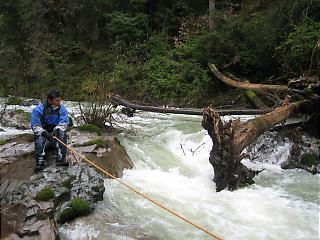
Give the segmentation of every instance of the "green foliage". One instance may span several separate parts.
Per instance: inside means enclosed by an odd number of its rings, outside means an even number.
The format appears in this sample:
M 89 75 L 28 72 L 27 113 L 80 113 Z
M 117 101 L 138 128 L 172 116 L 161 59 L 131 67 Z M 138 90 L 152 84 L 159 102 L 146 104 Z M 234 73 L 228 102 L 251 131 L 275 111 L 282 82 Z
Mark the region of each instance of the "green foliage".
M 320 1 L 300 0 L 278 0 L 236 1 L 240 5 L 234 5 L 235 1 L 225 0 L 217 1 L 214 16 L 215 27 L 213 33 L 207 30 L 206 18 L 208 11 L 208 1 L 174 0 L 149 1 L 145 0 L 121 0 L 86 1 L 74 0 L 72 5 L 67 1 L 58 1 L 53 4 L 44 4 L 39 0 L 13 0 L 0 2 L 0 95 L 12 94 L 44 98 L 47 91 L 53 88 L 61 89 L 66 99 L 90 101 L 97 96 L 97 87 L 103 86 L 101 92 L 112 92 L 129 98 L 140 99 L 145 97 L 163 102 L 176 102 L 201 106 L 208 103 L 207 99 L 215 97 L 227 88 L 224 84 L 216 80 L 208 70 L 207 63 L 212 62 L 224 71 L 233 73 L 241 78 L 249 78 L 251 82 L 263 82 L 271 76 L 275 79 L 285 74 L 283 79 L 306 72 L 310 64 L 312 50 L 319 37 Z M 104 116 L 94 116 L 86 123 L 104 124 Z M 235 57 L 241 58 L 239 63 L 231 64 Z
M 133 91 L 139 85 L 138 83 L 141 78 L 142 78 L 142 74 L 140 70 L 136 65 L 124 62 L 119 62 L 114 65 L 112 80 L 111 85 L 112 83 L 112 89 L 120 94 L 127 93 L 127 94 Z
M 84 216 L 88 214 L 89 214 L 91 209 L 89 203 L 84 200 L 80 198 L 76 198 L 72 200 L 71 199 L 70 205 L 66 207 L 58 217 L 58 222 L 60 223 L 64 223 L 72 220 L 80 216 Z
M 144 92 L 149 95 L 159 100 L 174 98 L 178 97 L 179 93 L 179 85 L 178 87 L 179 79 L 179 73 L 181 68 L 181 64 L 168 58 L 162 56 L 158 56 L 151 59 L 145 64 L 146 79 L 144 85 Z
M 98 134 L 100 136 L 103 132 L 103 130 L 97 126 L 92 124 L 87 124 L 83 125 L 76 127 L 81 131 L 90 132 L 94 132 Z
M 162 33 L 152 35 L 146 44 L 146 48 L 148 52 L 149 58 L 160 56 L 164 56 L 168 52 L 169 46 L 167 41 L 168 35 L 162 32 Z
M 320 38 L 320 22 L 310 19 L 306 19 L 301 23 L 293 26 L 293 30 L 286 35 L 283 40 L 275 49 L 276 51 L 275 53 L 279 60 L 281 64 L 284 71 L 292 73 L 300 72 L 301 73 L 307 70 L 310 64 L 310 60 L 312 55 L 312 52 L 317 42 Z
M 35 198 L 38 201 L 49 201 L 50 199 L 54 199 L 55 197 L 55 195 L 52 189 L 48 187 L 43 188 L 40 192 L 38 192 Z
M 121 41 L 125 43 L 129 43 L 134 41 L 141 40 L 145 38 L 146 33 L 150 31 L 148 25 L 148 16 L 143 13 L 138 13 L 133 16 L 120 11 L 121 12 L 114 12 L 106 15 L 107 18 L 110 19 L 106 26 L 107 31 L 117 40 Z

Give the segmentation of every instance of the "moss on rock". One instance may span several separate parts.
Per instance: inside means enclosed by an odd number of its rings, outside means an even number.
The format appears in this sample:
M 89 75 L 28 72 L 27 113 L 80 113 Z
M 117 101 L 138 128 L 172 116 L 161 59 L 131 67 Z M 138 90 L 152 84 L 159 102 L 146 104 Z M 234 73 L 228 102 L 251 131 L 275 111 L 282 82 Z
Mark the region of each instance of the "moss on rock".
M 48 187 L 43 188 L 40 192 L 38 192 L 35 198 L 38 201 L 49 201 L 50 199 L 54 199 L 55 197 L 55 195 L 52 189 Z
M 27 112 L 25 113 L 26 119 L 29 123 L 31 120 L 31 113 L 29 112 Z
M 97 126 L 92 124 L 88 124 L 80 126 L 77 128 L 81 131 L 90 132 L 94 132 L 98 134 L 100 136 L 103 132 L 103 130 Z
M 67 207 L 64 209 L 58 217 L 58 222 L 60 223 L 64 223 L 68 221 L 70 221 L 76 218 L 76 217 L 83 216 L 89 214 L 91 210 L 90 206 L 88 202 L 80 198 L 76 198 L 72 200 L 71 200 Z
M 9 98 L 8 98 L 6 102 L 7 105 L 19 105 L 21 104 L 23 100 L 22 99 L 18 97 L 13 96 Z
M 71 177 L 61 183 L 62 186 L 68 188 L 66 189 L 71 189 L 72 187 L 72 182 L 76 177 L 75 176 L 71 176 Z
M 4 145 L 10 142 L 11 141 L 7 139 L 1 140 L 0 138 L 0 146 L 3 145 Z
M 303 153 L 301 160 L 301 164 L 305 165 L 309 167 L 310 167 L 319 163 L 319 158 L 316 154 L 312 153 L 305 153 L 304 155 Z
M 26 134 L 22 134 L 17 137 L 18 138 L 22 140 L 20 141 L 33 142 L 34 142 L 34 134 L 24 133 Z
M 75 144 L 74 147 L 81 147 L 93 145 L 96 145 L 96 148 L 100 148 L 99 147 L 103 148 L 107 148 L 109 146 L 107 142 L 105 140 L 101 139 L 96 139 L 94 140 L 90 140 L 92 141 L 85 142 L 81 144 Z
M 21 114 L 25 113 L 25 111 L 21 109 L 16 109 L 13 111 L 17 114 Z

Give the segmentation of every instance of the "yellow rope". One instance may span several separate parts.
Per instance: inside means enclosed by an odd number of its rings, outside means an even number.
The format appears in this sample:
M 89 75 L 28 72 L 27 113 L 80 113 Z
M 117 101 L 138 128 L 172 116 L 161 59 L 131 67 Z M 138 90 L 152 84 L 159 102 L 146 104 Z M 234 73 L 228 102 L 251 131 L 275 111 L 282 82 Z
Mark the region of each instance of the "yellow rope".
M 206 233 L 210 236 L 214 238 L 214 239 L 223 240 L 223 238 L 207 230 L 199 225 L 192 222 L 186 218 L 177 213 L 170 209 L 164 206 L 156 200 L 139 191 L 125 183 L 120 180 L 97 165 L 79 153 L 56 137 L 54 136 L 53 138 L 58 141 L 72 152 L 80 157 L 93 166 L 97 169 L 104 173 L 108 176 L 131 190 L 139 195 L 143 197 L 165 210 L 177 217 L 197 228 Z

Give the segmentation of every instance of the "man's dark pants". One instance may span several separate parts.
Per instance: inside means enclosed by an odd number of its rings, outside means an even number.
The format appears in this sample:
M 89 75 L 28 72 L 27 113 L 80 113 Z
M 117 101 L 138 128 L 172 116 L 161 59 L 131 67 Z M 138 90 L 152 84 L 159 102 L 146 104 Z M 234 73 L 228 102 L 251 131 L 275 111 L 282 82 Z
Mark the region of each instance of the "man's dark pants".
M 44 149 L 47 142 L 50 142 L 46 138 L 40 135 L 35 134 L 35 153 L 36 165 L 39 166 L 44 166 Z M 67 149 L 63 144 L 55 140 L 52 141 L 54 141 L 55 151 L 55 158 L 57 163 L 65 162 L 66 153 Z M 67 136 L 65 131 L 58 131 L 58 136 L 56 137 L 62 140 L 66 145 L 67 143 Z

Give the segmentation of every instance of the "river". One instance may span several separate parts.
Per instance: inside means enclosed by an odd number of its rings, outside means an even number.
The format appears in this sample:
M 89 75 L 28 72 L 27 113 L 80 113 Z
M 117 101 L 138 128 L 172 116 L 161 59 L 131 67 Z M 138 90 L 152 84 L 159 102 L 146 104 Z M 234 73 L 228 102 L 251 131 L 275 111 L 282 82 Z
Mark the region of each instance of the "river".
M 121 133 L 118 137 L 127 150 L 134 163 L 134 169 L 126 170 L 121 180 L 147 194 L 188 219 L 223 238 L 231 240 L 242 239 L 254 240 L 271 239 L 292 240 L 296 239 L 306 240 L 319 239 L 319 175 L 312 175 L 303 170 L 281 170 L 279 163 L 288 156 L 290 148 L 289 144 L 280 144 L 272 149 L 272 154 L 258 156 L 255 163 L 244 159 L 245 164 L 255 169 L 266 169 L 255 178 L 256 184 L 233 192 L 227 191 L 215 192 L 215 185 L 212 181 L 213 177 L 213 170 L 208 160 L 212 143 L 207 133 L 201 126 L 201 117 L 197 116 L 173 115 L 146 113 L 138 113 L 132 118 L 121 124 L 131 130 Z M 60 230 L 64 239 L 97 239 L 120 240 L 148 239 L 175 240 L 213 239 L 211 237 L 125 188 L 116 181 L 107 179 L 105 183 L 106 189 L 103 202 L 99 203 L 94 213 L 64 226 Z M 243 121 L 250 117 L 242 117 Z

